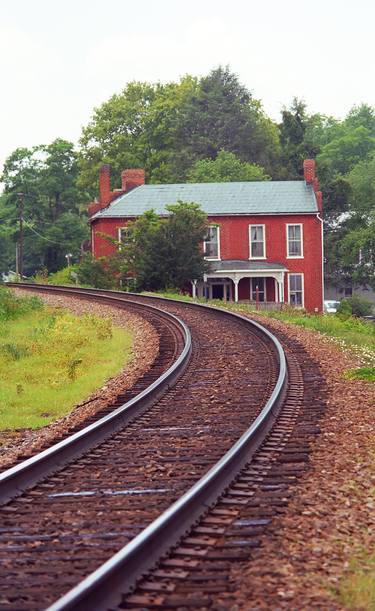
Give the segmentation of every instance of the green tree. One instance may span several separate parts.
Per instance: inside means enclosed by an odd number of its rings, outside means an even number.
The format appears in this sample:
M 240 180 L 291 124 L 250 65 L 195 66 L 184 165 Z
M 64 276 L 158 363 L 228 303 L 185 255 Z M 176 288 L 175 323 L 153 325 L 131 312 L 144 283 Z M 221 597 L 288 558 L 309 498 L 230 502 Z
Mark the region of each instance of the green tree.
M 113 256 L 110 265 L 121 275 L 123 280 L 127 277 L 131 276 L 135 277 L 138 289 L 155 290 L 171 288 L 185 288 L 192 279 L 200 279 L 207 268 L 207 264 L 204 259 L 201 246 L 207 230 L 207 220 L 206 216 L 197 204 L 191 203 L 179 202 L 167 206 L 168 216 L 162 219 L 156 215 L 154 211 L 147 211 L 130 225 L 126 244 L 120 243 L 120 248 Z
M 372 158 L 357 163 L 347 176 L 347 181 L 350 187 L 349 204 L 352 211 L 358 214 L 367 216 L 370 215 L 375 215 L 375 153 Z
M 375 109 L 370 106 L 366 104 L 361 104 L 361 105 L 353 107 L 349 112 L 347 116 L 344 121 L 344 126 L 350 129 L 354 129 L 358 127 L 364 127 L 367 129 L 371 136 L 375 137 Z
M 221 149 L 215 159 L 203 159 L 196 162 L 188 173 L 187 178 L 188 182 L 195 182 L 199 183 L 206 182 L 262 181 L 271 179 L 266 174 L 263 168 L 255 164 L 242 161 L 232 153 Z
M 168 205 L 167 209 L 170 214 L 166 221 L 161 223 L 160 230 L 160 240 L 157 246 L 157 263 L 163 271 L 162 284 L 165 288 L 170 287 L 176 287 L 182 289 L 188 285 L 192 279 L 201 279 L 208 266 L 203 256 L 201 246 L 207 231 L 207 217 L 198 204 L 181 202 L 174 204 Z
M 9 271 L 10 270 L 15 270 L 15 253 L 14 236 L 15 230 L 8 215 L 8 211 L 5 205 L 6 198 L 3 194 L 0 198 L 0 282 L 1 280 L 1 274 Z
M 201 79 L 186 75 L 178 83 L 156 84 L 132 82 L 128 84 L 122 92 L 113 96 L 95 111 L 92 120 L 82 131 L 80 159 L 80 185 L 95 194 L 97 190 L 98 170 L 103 162 L 111 164 L 114 176 L 113 187 L 119 187 L 120 173 L 126 167 L 143 167 L 146 171 L 147 181 L 151 183 L 185 181 L 191 166 L 199 159 L 215 159 L 221 148 L 234 153 L 243 161 L 259 164 L 270 174 L 277 174 L 280 158 L 280 146 L 277 126 L 266 116 L 259 101 L 254 99 L 251 94 L 227 68 L 217 68 Z
M 366 126 L 359 126 L 347 131 L 324 146 L 317 158 L 318 165 L 327 172 L 339 174 L 345 174 L 351 171 L 357 163 L 367 159 L 375 152 L 375 138 Z
M 176 171 L 182 179 L 196 160 L 203 159 L 215 159 L 220 150 L 224 149 L 237 155 L 241 160 L 257 163 L 265 168 L 270 173 L 274 174 L 279 163 L 280 149 L 278 129 L 265 114 L 259 100 L 255 99 L 247 88 L 239 82 L 237 75 L 231 72 L 228 67 L 220 66 L 201 79 L 195 95 L 186 99 L 177 127 L 175 149 Z
M 285 178 L 292 179 L 300 178 L 303 173 L 303 161 L 306 156 L 304 140 L 308 122 L 308 118 L 306 110 L 306 105 L 304 101 L 294 98 L 289 108 L 284 107 L 282 111 L 282 121 L 280 125 L 280 139 L 282 150 L 282 159 L 284 168 Z
M 77 187 L 77 177 L 78 173 L 77 156 L 71 143 L 61 139 L 57 139 L 49 145 L 37 146 L 31 149 L 21 148 L 15 150 L 5 162 L 2 178 L 5 186 L 4 198 L 1 209 L 1 214 L 9 229 L 12 239 L 16 241 L 20 238 L 18 228 L 20 216 L 23 216 L 24 230 L 24 268 L 26 273 L 33 273 L 37 268 L 46 267 L 50 271 L 55 271 L 66 264 L 65 255 L 70 252 L 79 256 L 81 242 L 89 236 L 82 204 L 87 200 L 87 193 L 80 191 Z

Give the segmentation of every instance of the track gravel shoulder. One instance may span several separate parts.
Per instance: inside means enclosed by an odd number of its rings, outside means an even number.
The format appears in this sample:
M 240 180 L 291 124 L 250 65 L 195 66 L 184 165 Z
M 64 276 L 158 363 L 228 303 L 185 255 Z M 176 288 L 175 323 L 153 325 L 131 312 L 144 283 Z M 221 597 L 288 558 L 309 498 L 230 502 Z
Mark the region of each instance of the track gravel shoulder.
M 8 468 L 20 458 L 25 459 L 39 451 L 47 445 L 54 443 L 62 434 L 72 430 L 88 418 L 101 410 L 109 403 L 115 402 L 117 395 L 132 387 L 139 378 L 150 368 L 158 353 L 159 347 L 158 335 L 152 325 L 141 317 L 107 305 L 101 305 L 80 299 L 46 293 L 37 293 L 39 297 L 48 305 L 68 309 L 76 315 L 91 314 L 110 318 L 114 325 L 132 330 L 134 334 L 134 341 L 132 349 L 132 358 L 118 375 L 111 378 L 100 388 L 84 401 L 76 406 L 69 414 L 55 422 L 41 429 L 29 429 L 0 432 L 0 470 Z M 25 296 L 25 292 L 17 289 L 12 289 L 21 296 Z
M 295 486 L 292 498 L 285 512 L 273 520 L 271 528 L 273 536 L 265 538 L 263 546 L 254 551 L 254 558 L 245 569 L 237 570 L 234 563 L 231 578 L 234 589 L 231 611 L 242 609 L 337 610 L 347 608 L 340 604 L 334 594 L 340 580 L 348 570 L 350 559 L 361 549 L 374 550 L 375 537 L 374 530 L 375 515 L 374 426 L 375 385 L 370 382 L 343 379 L 343 371 L 363 365 L 351 351 L 341 349 L 333 340 L 316 333 L 274 320 L 260 317 L 259 321 L 275 333 L 280 332 L 301 343 L 311 357 L 319 364 L 327 385 L 326 412 L 320 422 L 321 434 L 317 436 L 310 458 L 310 470 Z

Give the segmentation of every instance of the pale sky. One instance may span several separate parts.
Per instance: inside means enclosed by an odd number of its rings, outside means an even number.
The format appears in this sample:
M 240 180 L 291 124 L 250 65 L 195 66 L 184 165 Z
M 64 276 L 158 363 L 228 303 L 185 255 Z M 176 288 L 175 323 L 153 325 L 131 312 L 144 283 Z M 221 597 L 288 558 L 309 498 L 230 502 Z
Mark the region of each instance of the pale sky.
M 220 64 L 228 65 L 263 104 L 266 112 L 275 120 L 279 120 L 282 107 L 289 104 L 294 96 L 305 99 L 309 110 L 342 118 L 353 105 L 363 102 L 375 106 L 374 47 L 375 2 L 371 0 L 173 0 L 19 0 L 0 0 L 0 74 L 2 83 L 0 101 L 0 169 L 6 157 L 18 147 L 48 144 L 58 137 L 77 142 L 83 125 L 88 124 L 94 108 L 122 89 L 129 80 L 163 81 L 174 80 L 187 73 L 199 76 Z

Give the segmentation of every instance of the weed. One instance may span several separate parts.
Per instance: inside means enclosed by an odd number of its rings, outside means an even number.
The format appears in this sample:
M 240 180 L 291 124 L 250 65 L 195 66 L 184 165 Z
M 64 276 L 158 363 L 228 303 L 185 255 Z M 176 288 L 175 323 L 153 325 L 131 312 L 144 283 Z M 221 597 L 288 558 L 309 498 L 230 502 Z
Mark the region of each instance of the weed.
M 82 358 L 76 358 L 72 360 L 68 363 L 67 371 L 68 369 L 68 378 L 71 380 L 75 380 L 77 377 L 77 369 L 79 365 L 83 362 Z
M 19 360 L 24 357 L 28 356 L 29 352 L 28 348 L 24 346 L 15 344 L 13 343 L 9 343 L 7 344 L 3 344 L 1 347 L 1 351 L 8 356 L 13 360 Z
M 349 570 L 347 574 L 340 582 L 336 592 L 336 596 L 343 605 L 348 609 L 354 610 L 371 611 L 375 610 L 375 554 L 365 551 L 361 551 L 350 563 Z
M 112 321 L 108 318 L 99 318 L 95 316 L 90 315 L 86 315 L 84 318 L 85 322 L 89 323 L 90 326 L 95 330 L 97 338 L 100 340 L 110 339 L 113 335 L 112 330 Z
M 363 367 L 361 368 L 355 369 L 345 372 L 344 377 L 348 379 L 362 380 L 371 381 L 375 381 L 375 367 Z
M 41 300 L 35 296 L 27 297 L 18 297 L 12 293 L 9 289 L 0 286 L 0 320 L 4 321 L 21 316 L 30 311 L 43 308 L 43 304 Z

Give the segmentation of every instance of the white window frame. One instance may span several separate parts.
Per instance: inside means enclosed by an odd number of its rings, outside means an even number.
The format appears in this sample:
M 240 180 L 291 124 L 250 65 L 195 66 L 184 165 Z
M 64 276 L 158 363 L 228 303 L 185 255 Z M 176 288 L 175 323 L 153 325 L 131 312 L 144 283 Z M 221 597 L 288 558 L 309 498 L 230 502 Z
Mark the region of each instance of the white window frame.
M 249 226 L 248 232 L 249 238 L 249 260 L 262 260 L 266 259 L 266 228 L 265 224 L 252 224 L 250 225 Z M 263 231 L 263 256 L 252 256 L 252 248 L 251 229 L 254 227 L 262 227 Z
M 288 223 L 290 224 L 286 224 L 286 230 L 287 252 L 287 259 L 300 259 L 304 258 L 304 249 L 303 228 L 303 224 L 301 223 Z M 301 254 L 299 255 L 290 255 L 289 252 L 289 227 L 296 227 L 294 226 L 299 226 L 300 228 L 301 240 Z
M 118 228 L 118 234 L 119 250 L 121 250 L 122 235 L 122 231 L 125 230 L 129 231 L 129 226 L 123 226 Z
M 304 285 L 304 273 L 298 272 L 291 272 L 293 273 L 288 273 L 288 302 L 291 306 L 290 293 L 291 295 L 290 281 L 290 277 L 293 276 L 301 276 L 301 281 L 302 291 L 301 289 L 302 295 L 302 305 L 300 306 L 295 306 L 298 307 L 304 308 L 305 301 L 304 296 L 304 290 L 305 292 Z
M 216 257 L 208 256 L 206 256 L 206 242 L 204 239 L 203 244 L 203 250 L 204 258 L 207 260 L 221 260 L 220 238 L 220 226 L 215 224 L 211 224 L 207 226 L 209 227 L 207 228 L 213 228 L 213 227 L 217 229 L 217 235 L 218 253 Z

